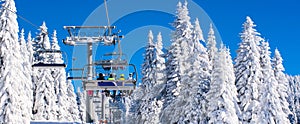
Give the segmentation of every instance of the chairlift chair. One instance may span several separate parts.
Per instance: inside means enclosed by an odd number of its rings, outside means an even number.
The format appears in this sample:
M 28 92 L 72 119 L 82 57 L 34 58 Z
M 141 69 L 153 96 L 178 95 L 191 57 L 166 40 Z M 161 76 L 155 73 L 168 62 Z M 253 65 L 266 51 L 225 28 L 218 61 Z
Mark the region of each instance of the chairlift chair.
M 86 79 L 82 80 L 83 82 L 83 88 L 86 90 L 116 90 L 131 91 L 135 89 L 136 83 L 137 77 L 137 73 L 135 65 L 131 64 L 122 64 L 122 66 L 131 67 L 133 67 L 134 71 L 133 74 L 134 72 L 136 76 L 135 78 L 136 80 L 116 80 L 118 79 L 112 80 L 103 80 L 91 79 L 93 80 Z M 103 66 L 102 64 L 96 63 L 98 64 L 93 64 L 94 68 L 96 66 Z M 105 68 L 104 69 L 105 71 Z
M 33 68 L 66 68 L 67 66 L 66 62 L 67 63 L 67 56 L 65 52 L 58 50 L 40 50 L 42 51 L 38 51 L 37 50 L 38 54 L 50 53 L 48 54 L 60 53 L 62 55 L 62 59 L 65 60 L 66 63 L 47 63 L 39 62 L 32 65 Z M 66 57 L 63 57 L 64 56 Z
M 96 61 L 95 64 L 98 65 L 102 66 L 102 67 L 104 70 L 108 71 L 112 69 L 113 70 L 124 70 L 126 65 L 127 67 L 128 65 L 127 58 L 128 57 L 124 54 L 114 52 L 112 53 L 107 53 L 103 55 L 101 60 L 100 61 Z
M 63 39 L 63 43 L 67 45 L 72 45 L 70 46 L 79 45 L 84 45 L 87 43 L 96 41 L 101 43 L 105 45 L 113 45 L 115 44 L 117 39 L 123 36 L 121 36 L 116 35 L 119 33 L 112 33 L 112 30 L 116 28 L 115 26 L 64 26 L 64 29 L 68 31 L 69 35 L 66 39 Z
M 68 75 L 67 80 L 82 80 L 87 78 L 82 76 L 83 74 L 84 69 L 80 68 L 72 68 L 68 70 L 67 73 Z M 73 76 L 76 75 L 76 72 L 80 74 L 80 76 Z

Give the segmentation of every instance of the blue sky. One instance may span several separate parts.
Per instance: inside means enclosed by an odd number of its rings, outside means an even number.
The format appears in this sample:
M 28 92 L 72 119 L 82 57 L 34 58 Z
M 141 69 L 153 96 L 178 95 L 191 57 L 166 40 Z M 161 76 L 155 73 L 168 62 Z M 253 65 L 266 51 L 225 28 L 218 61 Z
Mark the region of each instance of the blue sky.
M 222 41 L 230 47 L 234 59 L 235 51 L 238 47 L 239 40 L 239 34 L 242 30 L 242 24 L 245 20 L 246 16 L 250 16 L 257 25 L 257 29 L 262 35 L 266 39 L 270 42 L 272 53 L 276 47 L 280 50 L 284 60 L 284 64 L 287 73 L 293 75 L 300 74 L 300 61 L 299 57 L 300 49 L 300 6 L 300 2 L 296 0 L 287 0 L 283 1 L 275 0 L 253 0 L 249 1 L 237 0 L 228 0 L 224 1 L 214 0 L 188 0 L 189 4 L 192 21 L 198 16 L 205 36 L 207 35 L 209 22 L 213 22 L 215 28 L 219 33 L 217 37 L 218 42 Z M 122 31 L 122 34 L 125 35 L 123 47 L 124 52 L 129 51 L 129 58 L 132 63 L 139 65 L 142 58 L 142 48 L 146 42 L 148 30 L 152 29 L 155 35 L 160 31 L 163 33 L 164 44 L 169 45 L 170 34 L 171 28 L 170 24 L 174 19 L 174 15 L 177 1 L 171 0 L 158 1 L 158 0 L 145 1 L 129 0 L 125 1 L 119 0 L 108 0 L 110 18 L 112 23 L 117 25 Z M 107 25 L 102 0 L 54 0 L 50 1 L 42 0 L 32 0 L 28 1 L 22 0 L 15 0 L 17 8 L 18 14 L 26 18 L 36 25 L 41 25 L 43 21 L 46 21 L 49 33 L 56 29 L 58 33 L 58 38 L 60 41 L 67 36 L 67 32 L 62 27 L 66 25 Z M 25 28 L 26 32 L 30 31 L 34 34 L 38 30 L 24 21 L 19 19 L 19 28 Z M 74 53 L 74 48 L 61 44 L 62 50 L 67 51 L 69 59 L 73 58 L 71 53 Z M 103 49 L 96 49 L 97 54 Z M 85 59 L 79 57 L 80 60 Z M 83 55 L 78 55 L 82 57 Z

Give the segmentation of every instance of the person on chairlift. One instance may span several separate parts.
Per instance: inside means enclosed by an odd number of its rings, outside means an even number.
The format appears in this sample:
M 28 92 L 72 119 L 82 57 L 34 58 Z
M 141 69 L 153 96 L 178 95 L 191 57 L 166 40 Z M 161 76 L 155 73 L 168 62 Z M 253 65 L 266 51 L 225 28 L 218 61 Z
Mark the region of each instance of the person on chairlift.
M 98 76 L 97 80 L 105 80 L 105 75 L 103 73 L 99 73 L 99 78 Z
M 116 75 L 117 74 L 111 73 L 108 79 L 108 80 L 113 81 L 115 81 L 116 77 L 115 79 Z M 112 93 L 112 98 L 115 98 L 116 94 L 116 90 L 113 90 Z
M 120 74 L 120 76 L 119 80 L 125 80 L 124 74 Z
M 134 84 L 135 86 L 136 80 L 133 76 L 133 73 L 130 73 L 128 79 L 128 80 L 132 80 L 132 81 Z
M 133 80 L 133 73 L 130 73 L 128 79 L 129 80 Z
M 111 73 L 109 76 L 108 80 L 110 80 L 114 81 L 116 76 L 114 73 Z

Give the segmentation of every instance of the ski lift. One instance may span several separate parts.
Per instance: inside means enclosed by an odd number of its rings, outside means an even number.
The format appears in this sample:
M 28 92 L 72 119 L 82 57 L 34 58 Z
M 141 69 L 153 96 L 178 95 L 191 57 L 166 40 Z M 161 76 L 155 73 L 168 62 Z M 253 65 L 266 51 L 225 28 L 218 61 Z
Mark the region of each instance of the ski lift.
M 82 80 L 87 78 L 82 76 L 83 74 L 84 69 L 80 68 L 71 68 L 73 69 L 69 69 L 67 72 L 68 75 L 67 80 Z M 73 75 L 77 75 L 78 74 L 81 76 L 75 76 Z
M 111 33 L 113 29 L 117 28 L 114 26 L 64 26 L 64 29 L 68 31 L 69 36 L 62 40 L 64 44 L 73 46 L 76 45 L 84 45 L 87 43 L 91 43 L 95 41 L 97 41 L 103 44 L 104 45 L 114 45 L 116 44 L 116 40 L 120 37 L 122 38 L 124 36 L 119 36 L 117 35 L 120 31 L 117 33 Z
M 103 55 L 101 60 L 100 61 L 96 61 L 95 64 L 98 65 L 102 66 L 102 68 L 106 71 L 108 71 L 112 69 L 113 70 L 123 70 L 126 68 L 124 67 L 128 65 L 127 58 L 127 56 L 125 54 L 114 52 L 110 53 L 108 53 Z
M 66 60 L 61 63 L 47 62 L 48 63 L 43 62 L 39 62 L 32 65 L 33 68 L 65 68 L 67 67 L 67 56 L 65 52 L 58 50 L 44 50 L 40 51 L 37 51 L 38 55 L 42 54 L 46 54 L 53 55 L 57 54 L 57 53 L 62 55 L 62 60 Z M 64 63 L 65 61 L 66 63 Z
M 134 90 L 136 85 L 136 81 L 138 77 L 137 74 L 136 68 L 134 64 L 127 64 L 124 63 L 120 64 L 114 64 L 114 66 L 118 66 L 119 67 L 120 65 L 125 68 L 127 68 L 132 67 L 134 71 L 133 73 L 136 75 L 135 80 L 133 79 L 128 79 L 120 80 L 116 79 L 112 80 L 100 80 L 93 78 L 95 79 L 84 79 L 82 80 L 83 84 L 83 88 L 86 90 L 115 90 L 130 91 Z M 103 66 L 103 64 L 102 64 L 96 63 L 98 64 L 93 64 L 93 68 L 97 68 L 97 66 Z M 113 72 L 117 72 L 118 70 L 111 70 L 111 75 Z M 99 72 L 97 73 L 101 73 L 103 72 Z M 103 68 L 104 70 L 106 69 L 104 68 Z M 84 70 L 86 70 L 85 68 Z M 118 69 L 120 70 L 122 69 Z

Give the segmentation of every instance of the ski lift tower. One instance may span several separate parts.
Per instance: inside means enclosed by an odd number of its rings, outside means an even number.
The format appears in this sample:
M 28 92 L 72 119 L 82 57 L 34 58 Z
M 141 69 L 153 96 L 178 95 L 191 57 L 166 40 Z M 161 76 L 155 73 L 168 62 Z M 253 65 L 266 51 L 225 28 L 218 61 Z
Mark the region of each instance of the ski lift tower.
M 93 44 L 106 45 L 108 46 L 113 45 L 120 42 L 120 38 L 124 38 L 123 37 L 118 35 L 119 32 L 115 33 L 112 33 L 112 30 L 116 28 L 115 26 L 64 26 L 64 29 L 68 31 L 69 35 L 63 41 L 64 44 L 72 46 L 85 45 L 87 46 L 87 73 L 86 80 L 92 80 L 93 76 L 93 54 L 92 56 L 93 50 Z M 87 123 L 89 123 L 96 119 L 95 118 L 93 114 L 91 114 L 93 110 L 92 106 L 92 102 L 89 95 L 87 93 L 86 96 L 86 119 Z

